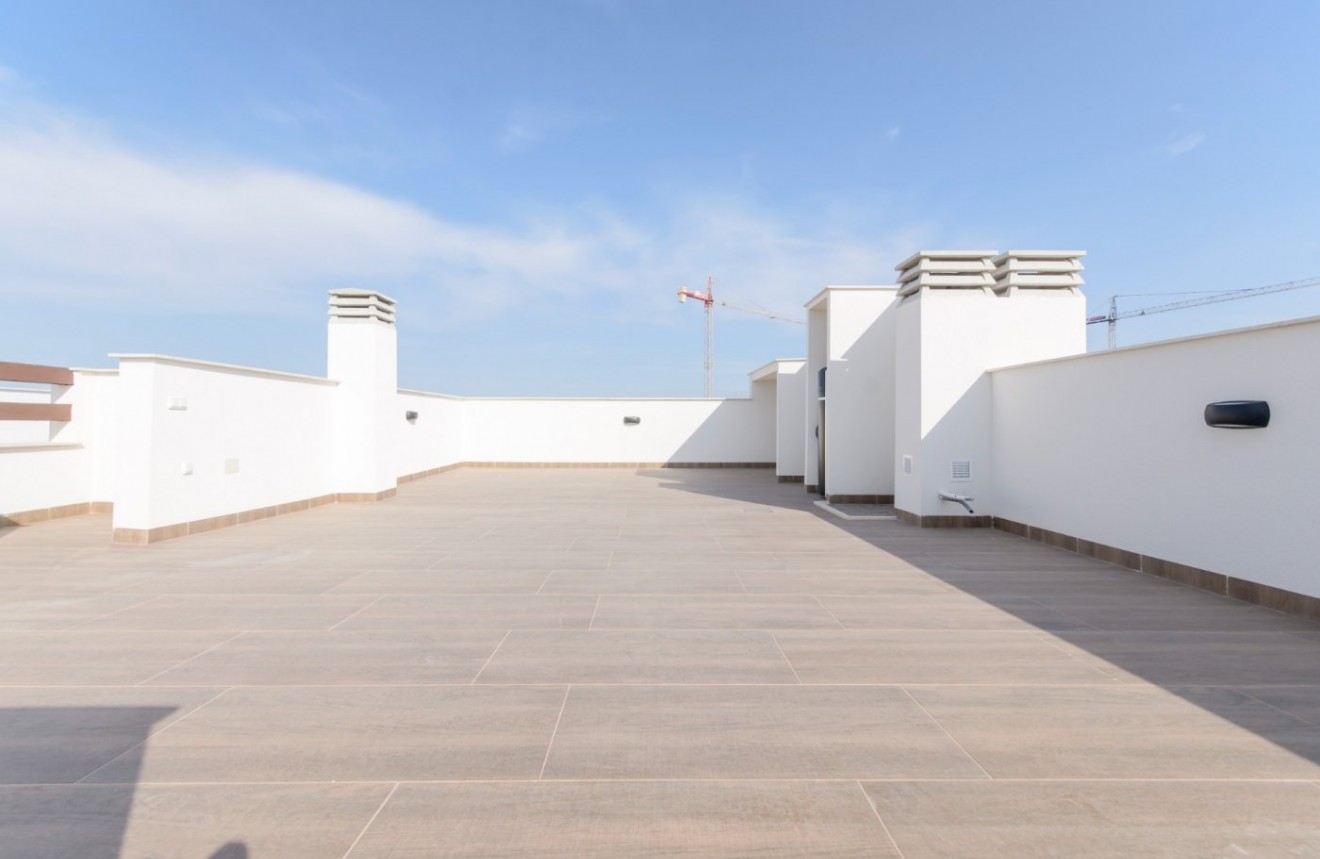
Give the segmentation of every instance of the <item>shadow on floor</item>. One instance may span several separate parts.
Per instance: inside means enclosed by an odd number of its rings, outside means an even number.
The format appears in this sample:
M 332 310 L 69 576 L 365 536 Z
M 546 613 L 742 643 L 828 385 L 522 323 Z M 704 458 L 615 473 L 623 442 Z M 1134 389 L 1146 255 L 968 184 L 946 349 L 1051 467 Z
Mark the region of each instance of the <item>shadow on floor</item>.
M 1053 642 L 1113 676 L 1150 683 L 1311 762 L 1320 763 L 1320 624 L 989 529 L 923 529 L 892 521 L 845 521 L 813 506 L 815 498 L 798 484 L 777 484 L 773 475 L 749 471 L 715 475 L 700 471 L 646 471 L 668 489 L 776 508 L 811 512 L 820 520 L 891 556 L 915 574 L 927 574 L 960 594 L 971 596 L 1049 635 Z
M 34 706 L 0 708 L 0 834 L 0 857 L 22 857 L 26 859 L 119 859 L 132 811 L 143 756 L 152 728 L 175 712 L 174 707 L 78 707 Z M 240 842 L 231 841 L 210 855 L 209 859 L 249 859 L 248 849 Z M 113 761 L 114 783 L 97 784 L 95 777 Z

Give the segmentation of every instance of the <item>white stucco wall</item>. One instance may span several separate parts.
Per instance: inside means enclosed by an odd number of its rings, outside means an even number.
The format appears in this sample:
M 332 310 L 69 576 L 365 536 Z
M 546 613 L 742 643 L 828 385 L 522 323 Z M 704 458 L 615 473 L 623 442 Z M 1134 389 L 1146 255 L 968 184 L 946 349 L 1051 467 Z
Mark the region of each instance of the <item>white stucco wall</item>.
M 896 315 L 898 367 L 894 460 L 896 473 L 901 474 L 902 455 L 913 456 L 913 475 L 897 478 L 896 507 L 920 515 L 967 515 L 961 506 L 938 499 L 941 491 L 973 497 L 976 515 L 995 514 L 995 473 L 1001 465 L 992 454 L 990 369 L 1019 362 L 1079 354 L 1085 351 L 1085 300 L 1079 291 L 1065 289 L 1013 290 L 1005 295 L 978 289 L 925 289 L 902 300 Z M 952 480 L 953 460 L 969 460 L 972 464 L 972 480 Z
M 400 477 L 416 474 L 463 461 L 463 398 L 423 392 L 400 390 L 398 396 L 396 431 L 396 466 Z M 417 412 L 417 419 L 413 422 L 406 421 L 405 416 L 408 411 Z
M 318 378 L 151 355 L 121 355 L 119 375 L 114 527 L 145 530 L 325 495 L 336 491 L 331 465 L 332 399 L 337 383 Z M 186 402 L 186 409 L 170 409 L 175 400 Z
M 641 462 L 772 462 L 774 457 L 774 397 L 754 383 L 752 399 L 680 399 L 468 398 L 462 404 L 463 459 L 470 462 L 547 462 L 618 463 Z M 642 418 L 639 425 L 624 425 L 625 415 Z
M 1315 382 L 1315 367 L 1320 366 L 1320 317 L 1288 323 L 1092 354 L 1076 358 L 997 370 L 992 373 L 996 475 L 996 515 L 1107 545 L 1319 597 L 1320 575 L 1312 540 L 1320 530 L 1320 507 L 1311 496 L 1320 467 L 1320 389 Z M 1269 428 L 1249 430 L 1214 429 L 1203 424 L 1205 404 L 1230 399 L 1268 400 L 1273 415 Z
M 805 473 L 806 442 L 803 410 L 806 397 L 807 377 L 805 361 L 780 360 L 778 364 L 775 380 L 776 390 L 776 476 L 802 477 Z
M 897 287 L 832 288 L 827 311 L 826 488 L 828 495 L 891 495 L 894 491 L 894 419 L 895 332 L 892 308 L 897 296 Z

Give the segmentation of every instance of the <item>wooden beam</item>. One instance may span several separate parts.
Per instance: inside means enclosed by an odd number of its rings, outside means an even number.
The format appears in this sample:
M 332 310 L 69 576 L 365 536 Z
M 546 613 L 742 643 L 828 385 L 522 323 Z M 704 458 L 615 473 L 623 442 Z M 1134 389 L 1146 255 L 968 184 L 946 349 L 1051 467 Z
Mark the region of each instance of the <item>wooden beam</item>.
M 0 402 L 0 420 L 29 421 L 46 421 L 67 422 L 71 420 L 71 404 L 21 403 L 14 403 Z
M 74 375 L 70 369 L 50 366 L 5 362 L 0 362 L 0 381 L 47 384 L 66 386 L 74 385 Z

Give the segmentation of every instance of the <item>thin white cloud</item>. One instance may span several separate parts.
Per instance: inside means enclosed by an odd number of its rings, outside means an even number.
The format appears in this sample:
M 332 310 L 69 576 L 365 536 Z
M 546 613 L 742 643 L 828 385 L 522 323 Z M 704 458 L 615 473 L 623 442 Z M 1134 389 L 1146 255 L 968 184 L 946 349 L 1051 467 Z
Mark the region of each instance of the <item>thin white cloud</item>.
M 916 235 L 878 236 L 850 213 L 804 212 L 793 218 L 738 199 L 679 198 L 658 221 L 644 224 L 608 209 L 556 209 L 500 227 L 457 223 L 410 203 L 313 175 L 257 163 L 184 160 L 142 152 L 57 114 L 36 110 L 0 128 L 0 297 L 13 308 L 33 301 L 133 307 L 147 311 L 268 313 L 305 306 L 308 298 L 334 286 L 353 285 L 382 289 L 406 301 L 417 319 L 460 320 L 512 308 L 597 306 L 602 295 L 611 296 L 611 311 L 644 318 L 672 299 L 672 288 L 710 273 L 732 295 L 779 309 L 792 309 L 826 282 L 888 282 L 893 262 L 920 243 Z
M 553 136 L 582 126 L 586 120 L 580 112 L 552 108 L 544 106 L 522 104 L 515 106 L 508 114 L 496 137 L 496 145 L 501 152 L 512 154 L 528 151 L 540 145 Z
M 1170 157 L 1178 157 L 1191 151 L 1202 145 L 1206 139 L 1206 135 L 1201 132 L 1195 132 L 1180 137 L 1163 147 L 1163 151 Z
M 899 125 L 893 125 L 888 128 L 885 133 L 888 140 L 893 141 L 897 139 L 900 135 L 903 128 Z

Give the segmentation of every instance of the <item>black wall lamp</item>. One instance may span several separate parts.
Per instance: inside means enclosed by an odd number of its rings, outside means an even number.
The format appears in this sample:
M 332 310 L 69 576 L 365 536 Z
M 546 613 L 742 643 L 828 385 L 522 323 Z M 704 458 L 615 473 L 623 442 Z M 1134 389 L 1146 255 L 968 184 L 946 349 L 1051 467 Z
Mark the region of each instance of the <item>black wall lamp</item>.
M 623 425 L 639 425 L 642 419 L 638 416 L 625 416 L 623 419 Z
M 1265 401 L 1241 400 L 1234 400 L 1210 403 L 1206 405 L 1204 415 L 1205 422 L 1209 427 L 1224 428 L 1263 428 L 1269 426 L 1271 415 L 1269 404 Z
M 409 410 L 410 411 L 405 411 L 405 418 L 407 422 L 414 423 L 417 421 L 418 416 L 418 412 Z

